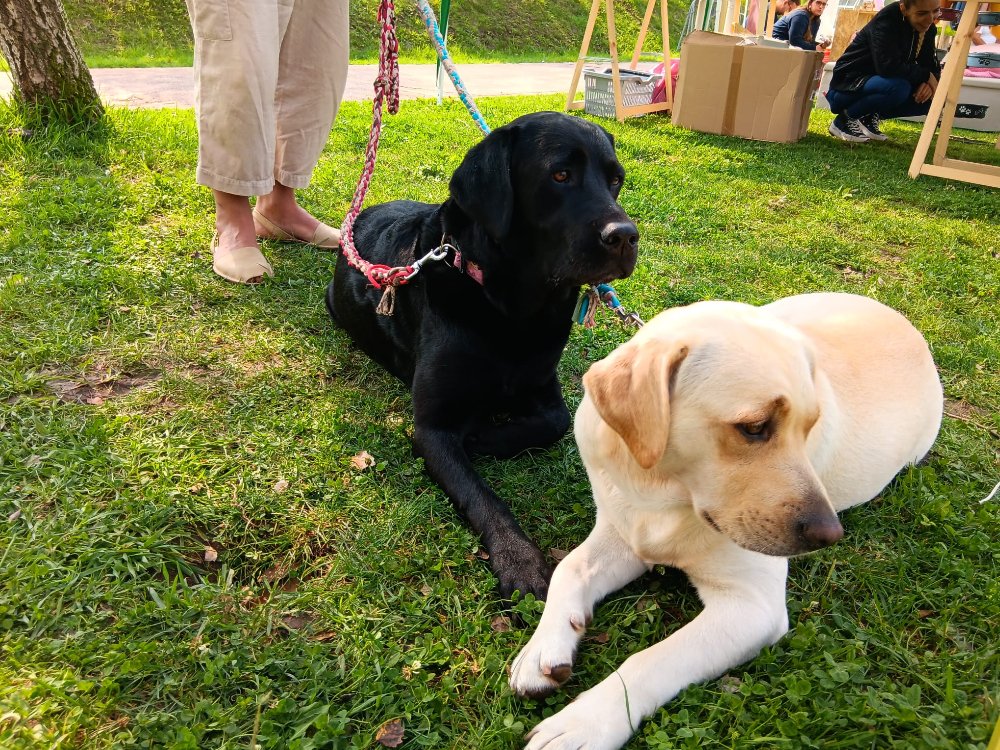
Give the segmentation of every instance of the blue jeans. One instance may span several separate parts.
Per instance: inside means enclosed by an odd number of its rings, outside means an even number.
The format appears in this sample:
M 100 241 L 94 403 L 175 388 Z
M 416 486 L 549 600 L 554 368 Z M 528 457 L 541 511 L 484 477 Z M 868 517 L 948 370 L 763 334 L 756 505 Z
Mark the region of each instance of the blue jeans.
M 930 99 L 920 105 L 912 99 L 914 90 L 909 81 L 901 78 L 887 78 L 879 76 L 871 76 L 859 90 L 849 92 L 830 89 L 826 94 L 832 113 L 843 114 L 850 119 L 855 119 L 872 114 L 878 114 L 881 119 L 926 115 L 930 106 Z

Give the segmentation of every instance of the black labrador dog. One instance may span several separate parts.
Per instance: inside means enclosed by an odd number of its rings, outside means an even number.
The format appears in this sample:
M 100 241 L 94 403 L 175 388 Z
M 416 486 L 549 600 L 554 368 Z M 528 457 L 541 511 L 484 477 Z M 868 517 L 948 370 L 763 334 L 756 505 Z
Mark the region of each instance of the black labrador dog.
M 426 264 L 410 283 L 398 288 L 391 317 L 375 312 L 383 294 L 341 256 L 326 295 L 327 310 L 365 352 L 412 388 L 415 452 L 424 459 L 426 469 L 481 538 L 505 599 L 516 590 L 544 599 L 551 570 L 539 548 L 522 531 L 507 505 L 478 474 L 469 458 L 476 453 L 507 458 L 526 450 L 548 447 L 565 434 L 571 421 L 557 377 L 557 365 L 571 330 L 572 316 L 582 286 L 628 277 L 637 261 L 638 230 L 616 201 L 625 177 L 610 134 L 595 124 L 556 112 L 528 114 L 494 131 L 470 150 L 450 180 L 448 200 L 439 205 L 400 200 L 374 206 L 360 213 L 354 227 L 355 245 L 364 260 L 390 266 L 405 265 L 448 242 L 447 256 L 439 262 Z

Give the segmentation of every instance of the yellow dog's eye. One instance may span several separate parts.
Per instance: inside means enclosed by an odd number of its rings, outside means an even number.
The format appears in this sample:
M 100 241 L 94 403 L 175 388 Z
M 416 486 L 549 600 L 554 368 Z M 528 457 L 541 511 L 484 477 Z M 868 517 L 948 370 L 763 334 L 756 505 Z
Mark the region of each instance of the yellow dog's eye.
M 736 427 L 742 435 L 752 440 L 765 440 L 769 435 L 769 420 L 766 420 L 757 422 L 737 424 Z
M 553 173 L 552 176 L 555 182 L 562 183 L 566 182 L 569 178 L 569 172 L 565 170 L 560 170 Z

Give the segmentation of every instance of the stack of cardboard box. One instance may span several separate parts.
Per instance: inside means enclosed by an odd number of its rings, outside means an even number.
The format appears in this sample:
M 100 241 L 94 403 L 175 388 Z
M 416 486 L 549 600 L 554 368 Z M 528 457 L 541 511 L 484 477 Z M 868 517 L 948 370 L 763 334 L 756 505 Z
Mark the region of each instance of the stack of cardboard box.
M 740 37 L 696 31 L 687 36 L 682 47 L 676 99 L 672 119 L 675 125 L 699 131 L 774 142 L 794 142 L 805 136 L 818 76 L 822 65 L 822 53 L 803 50 L 765 39 Z

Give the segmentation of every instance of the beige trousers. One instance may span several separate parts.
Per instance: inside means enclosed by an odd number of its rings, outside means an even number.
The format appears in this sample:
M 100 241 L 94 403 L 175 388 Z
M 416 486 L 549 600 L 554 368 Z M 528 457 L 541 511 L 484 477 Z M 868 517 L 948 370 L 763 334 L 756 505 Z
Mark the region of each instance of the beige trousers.
M 250 196 L 270 193 L 275 181 L 295 189 L 307 186 L 330 131 L 345 88 L 349 55 L 349 0 L 186 0 L 195 38 L 194 64 L 199 152 L 196 182 L 224 192 Z

